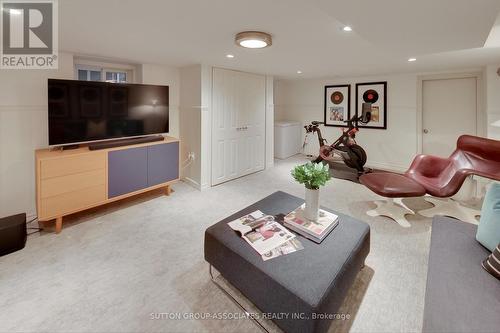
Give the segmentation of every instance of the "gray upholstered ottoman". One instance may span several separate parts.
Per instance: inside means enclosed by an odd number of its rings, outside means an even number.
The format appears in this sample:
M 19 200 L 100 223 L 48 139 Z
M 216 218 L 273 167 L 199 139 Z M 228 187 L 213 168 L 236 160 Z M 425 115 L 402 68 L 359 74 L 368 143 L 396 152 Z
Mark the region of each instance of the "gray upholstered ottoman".
M 205 233 L 205 259 L 219 271 L 225 279 L 238 289 L 264 313 L 281 314 L 289 314 L 275 317 L 274 322 L 286 332 L 323 332 L 327 331 L 347 292 L 363 265 L 370 248 L 370 230 L 368 225 L 343 214 L 339 214 L 340 222 L 337 228 L 319 245 L 298 235 L 305 249 L 264 262 L 256 252 L 227 225 L 228 222 L 256 210 L 272 215 L 287 214 L 302 204 L 303 200 L 283 192 L 275 193 L 208 228 Z
M 477 226 L 448 217 L 437 216 L 433 218 L 424 312 L 423 332 L 500 332 L 500 282 L 481 267 L 481 263 L 491 253 L 476 240 Z

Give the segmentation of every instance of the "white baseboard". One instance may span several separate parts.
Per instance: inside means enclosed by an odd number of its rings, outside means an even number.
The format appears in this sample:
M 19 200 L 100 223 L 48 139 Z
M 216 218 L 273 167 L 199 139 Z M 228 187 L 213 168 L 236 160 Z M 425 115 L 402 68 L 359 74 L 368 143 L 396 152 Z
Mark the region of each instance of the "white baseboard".
M 199 190 L 201 190 L 202 189 L 200 184 L 192 179 L 188 177 L 183 177 L 181 180 L 191 186 Z
M 405 171 L 409 168 L 410 164 L 406 165 L 390 163 L 374 161 L 368 161 L 365 166 L 365 167 L 378 169 L 386 171 L 400 172 L 404 172 Z M 335 161 L 336 162 L 343 163 L 343 162 L 340 156 L 335 155 L 334 159 Z M 300 153 L 304 158 L 306 158 L 310 159 L 310 156 L 303 152 Z M 311 155 L 315 158 L 316 155 Z
M 366 167 L 383 170 L 385 171 L 402 172 L 406 171 L 409 167 L 411 165 L 402 165 L 389 163 L 373 161 L 369 161 L 365 166 Z

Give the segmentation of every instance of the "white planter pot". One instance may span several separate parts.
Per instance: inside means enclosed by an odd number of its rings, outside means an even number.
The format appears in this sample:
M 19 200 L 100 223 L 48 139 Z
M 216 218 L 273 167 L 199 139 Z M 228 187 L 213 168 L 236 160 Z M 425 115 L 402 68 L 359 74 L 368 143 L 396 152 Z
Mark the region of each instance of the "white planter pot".
M 319 189 L 317 190 L 313 190 L 306 188 L 305 191 L 305 201 L 304 216 L 305 218 L 310 220 L 315 221 L 318 219 L 319 213 Z

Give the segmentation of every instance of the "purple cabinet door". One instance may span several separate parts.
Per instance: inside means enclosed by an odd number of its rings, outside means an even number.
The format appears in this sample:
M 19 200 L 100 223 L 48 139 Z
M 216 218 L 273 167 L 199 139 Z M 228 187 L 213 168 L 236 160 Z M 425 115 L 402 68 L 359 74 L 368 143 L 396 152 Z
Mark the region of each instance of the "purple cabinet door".
M 135 148 L 112 151 L 108 153 L 108 197 L 110 198 L 142 189 L 148 187 L 148 147 L 142 147 L 140 148 Z
M 161 144 L 150 146 L 148 148 L 148 186 L 152 186 L 176 179 L 179 177 L 179 142 L 174 142 L 172 143 Z

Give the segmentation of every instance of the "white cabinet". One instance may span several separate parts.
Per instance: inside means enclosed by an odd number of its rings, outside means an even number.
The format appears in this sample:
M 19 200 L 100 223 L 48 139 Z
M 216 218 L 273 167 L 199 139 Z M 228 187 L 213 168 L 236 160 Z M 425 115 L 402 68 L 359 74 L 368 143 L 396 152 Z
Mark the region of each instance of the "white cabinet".
M 301 137 L 302 139 L 301 130 L 302 130 L 300 122 L 290 121 L 275 121 L 274 142 L 274 147 L 275 157 L 281 159 L 285 159 L 291 156 L 295 155 L 299 153 L 301 148 Z

